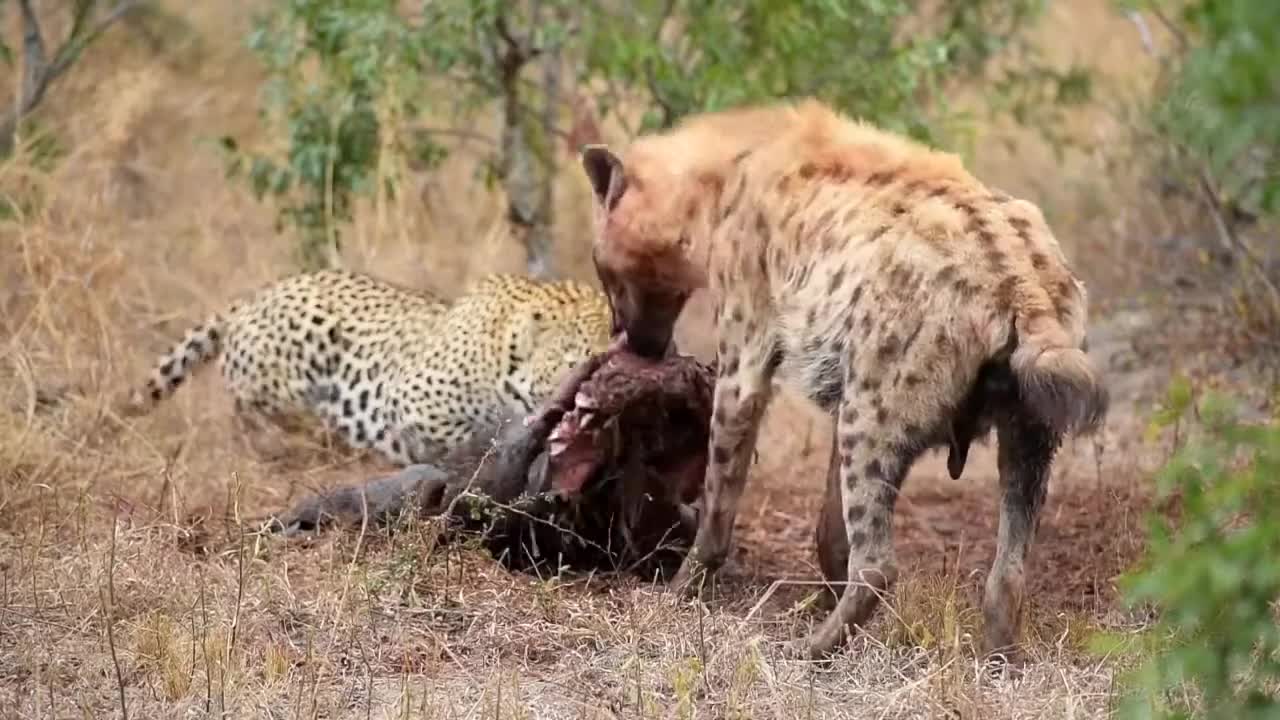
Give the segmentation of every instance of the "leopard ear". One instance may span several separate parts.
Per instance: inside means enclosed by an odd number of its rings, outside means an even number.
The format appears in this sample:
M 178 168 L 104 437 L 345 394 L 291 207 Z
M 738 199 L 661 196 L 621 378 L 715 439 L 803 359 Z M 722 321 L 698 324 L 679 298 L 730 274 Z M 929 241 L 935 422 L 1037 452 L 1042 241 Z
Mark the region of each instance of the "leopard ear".
M 591 184 L 597 203 L 608 210 L 612 210 L 625 192 L 627 187 L 623 165 L 620 159 L 604 145 L 593 144 L 584 146 L 581 151 L 581 162 Z

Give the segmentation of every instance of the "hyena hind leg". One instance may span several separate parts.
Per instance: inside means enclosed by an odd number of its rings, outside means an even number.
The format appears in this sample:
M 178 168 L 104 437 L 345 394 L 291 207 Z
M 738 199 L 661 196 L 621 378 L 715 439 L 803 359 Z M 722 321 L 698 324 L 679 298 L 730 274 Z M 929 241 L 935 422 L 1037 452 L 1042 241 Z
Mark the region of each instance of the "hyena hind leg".
M 1015 648 L 1020 627 L 1025 589 L 1025 560 L 1038 526 L 1039 514 L 1045 500 L 1052 460 L 1062 438 L 1023 408 L 1001 414 L 997 422 L 998 444 L 998 468 L 1002 493 L 996 555 L 986 582 L 983 605 L 984 625 L 984 649 L 989 656 L 1003 656 L 1006 660 L 1015 661 Z
M 892 541 L 892 516 L 902 481 L 924 445 L 923 432 L 893 417 L 891 402 L 883 398 L 873 399 L 866 407 L 854 405 L 860 400 L 846 396 L 838 421 L 837 441 L 842 520 L 847 543 L 843 546 L 834 538 L 818 553 L 827 553 L 822 566 L 837 565 L 843 550 L 846 555 L 844 585 L 835 608 L 804 642 L 804 650 L 812 658 L 826 657 L 844 642 L 850 631 L 866 624 L 883 596 L 894 584 L 898 573 Z M 831 517 L 832 493 L 829 489 L 821 523 L 833 525 L 838 521 Z M 837 528 L 828 526 L 827 533 L 836 536 Z
M 815 534 L 817 555 L 820 569 L 827 584 L 823 589 L 818 603 L 829 612 L 834 609 L 840 597 L 843 584 L 847 579 L 847 570 L 849 546 L 841 488 L 841 459 L 837 423 L 833 422 L 825 494 Z

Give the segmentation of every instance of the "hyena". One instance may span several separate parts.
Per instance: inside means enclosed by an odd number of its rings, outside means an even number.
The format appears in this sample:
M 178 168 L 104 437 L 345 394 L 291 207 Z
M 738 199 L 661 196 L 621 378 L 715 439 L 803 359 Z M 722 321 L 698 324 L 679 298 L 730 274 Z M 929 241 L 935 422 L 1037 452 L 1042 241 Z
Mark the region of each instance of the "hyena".
M 1107 413 L 1108 393 L 1084 350 L 1087 297 L 1037 206 L 981 184 L 956 157 L 842 116 L 814 99 L 696 115 L 666 133 L 643 136 L 620 155 L 599 144 L 583 148 L 582 162 L 596 198 L 594 262 L 613 309 L 615 330 L 635 352 L 655 358 L 668 353 L 675 321 L 690 294 L 706 287 L 714 301 L 719 373 L 715 389 L 703 511 L 693 547 L 672 584 L 688 593 L 698 593 L 727 557 L 740 495 L 774 381 L 800 391 L 834 418 L 839 505 L 826 508 L 818 527 L 825 567 L 841 564 L 848 579 L 833 610 L 795 649 L 816 657 L 828 655 L 871 616 L 881 596 L 897 578 L 890 526 L 895 500 L 911 464 L 926 450 L 949 448 L 951 473 L 958 476 L 970 442 L 996 428 L 1002 496 L 997 553 L 984 589 L 984 643 L 990 653 L 1006 658 L 1014 651 L 1024 594 L 1024 564 L 1043 502 L 1053 456 L 1065 436 L 1096 431 Z

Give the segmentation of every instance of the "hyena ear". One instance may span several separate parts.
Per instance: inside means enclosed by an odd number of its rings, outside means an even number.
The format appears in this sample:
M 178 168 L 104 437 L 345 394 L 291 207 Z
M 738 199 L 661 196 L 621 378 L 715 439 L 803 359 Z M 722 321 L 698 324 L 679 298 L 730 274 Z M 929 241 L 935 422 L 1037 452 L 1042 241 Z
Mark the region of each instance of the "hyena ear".
M 604 145 L 593 144 L 584 146 L 581 151 L 581 162 L 592 186 L 596 200 L 601 206 L 610 211 L 614 208 L 626 189 L 625 173 L 621 160 Z

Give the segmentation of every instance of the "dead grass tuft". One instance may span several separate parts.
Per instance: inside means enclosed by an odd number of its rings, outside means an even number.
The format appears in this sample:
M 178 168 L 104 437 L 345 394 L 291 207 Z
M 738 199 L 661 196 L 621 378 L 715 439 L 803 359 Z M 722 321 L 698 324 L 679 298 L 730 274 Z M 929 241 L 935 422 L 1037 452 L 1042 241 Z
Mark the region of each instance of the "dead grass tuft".
M 970 604 L 958 572 L 948 576 L 911 574 L 899 584 L 894 595 L 886 604 L 889 620 L 883 640 L 888 648 L 915 648 L 938 653 L 952 659 L 975 654 L 975 640 L 981 637 L 981 613 Z

